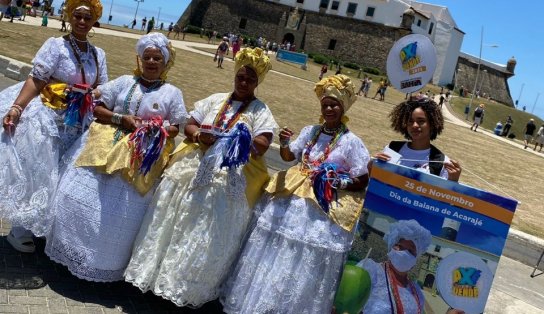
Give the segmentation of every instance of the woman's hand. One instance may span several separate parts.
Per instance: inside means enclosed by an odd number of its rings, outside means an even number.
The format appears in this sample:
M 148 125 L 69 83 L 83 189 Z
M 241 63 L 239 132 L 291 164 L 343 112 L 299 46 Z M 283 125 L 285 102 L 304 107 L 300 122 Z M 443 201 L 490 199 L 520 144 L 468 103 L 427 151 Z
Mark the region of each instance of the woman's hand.
M 287 127 L 283 127 L 280 131 L 279 135 L 280 143 L 283 143 L 290 142 L 291 138 L 294 134 L 294 132 L 288 128 Z
M 279 134 L 280 146 L 280 155 L 283 161 L 292 161 L 296 159 L 296 157 L 291 151 L 289 147 L 289 144 L 294 133 L 293 131 L 286 127 L 282 127 Z
M 448 162 L 444 163 L 444 168 L 447 170 L 448 174 L 448 180 L 458 182 L 461 174 L 462 168 L 459 162 L 455 160 L 451 160 Z
M 137 129 L 141 124 L 142 119 L 140 117 L 129 115 L 123 115 L 121 122 L 121 124 L 122 128 L 129 131 L 133 131 Z
M 379 152 L 374 155 L 374 158 L 382 161 L 386 161 L 386 162 L 390 160 L 391 158 L 388 154 L 383 152 Z
M 15 127 L 19 121 L 20 117 L 20 114 L 18 110 L 11 108 L 6 114 L 3 119 L 3 127 L 6 132 L 13 132 Z
M 214 144 L 217 139 L 213 134 L 205 132 L 201 132 L 198 136 L 198 142 L 200 142 L 202 144 L 210 146 Z

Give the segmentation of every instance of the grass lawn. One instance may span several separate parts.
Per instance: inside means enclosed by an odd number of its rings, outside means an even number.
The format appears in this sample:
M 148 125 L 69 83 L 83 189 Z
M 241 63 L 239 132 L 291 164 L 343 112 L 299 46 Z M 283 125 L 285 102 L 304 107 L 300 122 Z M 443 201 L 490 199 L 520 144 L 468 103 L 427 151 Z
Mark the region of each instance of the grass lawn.
M 544 220 L 544 206 L 541 199 L 544 182 L 542 167 L 544 158 L 481 134 L 472 132 L 467 128 L 448 123 L 443 133 L 435 143 L 451 158 L 459 160 L 464 168 L 460 182 L 501 194 L 505 193 L 521 201 L 515 216 L 513 224 L 517 229 L 544 238 L 544 229 L 539 222 Z M 319 115 L 318 101 L 313 91 L 313 85 L 318 76 L 319 66 L 311 64 L 306 72 L 295 66 L 274 61 L 274 70 L 291 74 L 304 80 L 293 78 L 277 73 L 270 73 L 257 91 L 257 96 L 268 104 L 280 126 L 288 126 L 294 130 L 300 130 L 304 125 L 317 123 Z M 192 109 L 195 101 L 206 97 L 213 93 L 231 91 L 233 84 L 233 62 L 224 62 L 225 69 L 219 69 L 209 56 L 178 50 L 176 63 L 169 75 L 169 82 L 182 89 L 188 110 Z M 390 129 L 388 115 L 394 104 L 404 100 L 404 95 L 391 87 L 387 89 L 386 102 L 375 101 L 368 98 L 359 98 L 348 113 L 350 119 L 349 128 L 356 134 L 361 137 L 372 154 L 379 152 L 389 141 L 402 138 Z M 61 35 L 58 30 L 49 28 L 38 28 L 16 23 L 1 23 L 0 34 L 0 54 L 29 63 L 35 53 L 48 37 Z M 92 43 L 106 51 L 110 79 L 130 73 L 135 66 L 135 40 L 97 34 L 91 39 Z M 484 127 L 492 129 L 498 120 L 511 113 L 509 108 L 496 104 L 488 104 Z M 518 127 L 523 127 L 527 119 L 515 116 L 514 132 L 519 134 Z M 456 98 L 453 106 L 455 111 L 462 114 L 464 107 Z M 371 88 L 370 95 L 374 95 L 377 85 L 376 81 Z M 439 87 L 429 86 L 425 88 L 437 92 Z M 328 75 L 332 74 L 335 70 L 329 70 Z M 355 78 L 358 73 L 351 73 Z M 357 89 L 360 83 L 356 81 Z

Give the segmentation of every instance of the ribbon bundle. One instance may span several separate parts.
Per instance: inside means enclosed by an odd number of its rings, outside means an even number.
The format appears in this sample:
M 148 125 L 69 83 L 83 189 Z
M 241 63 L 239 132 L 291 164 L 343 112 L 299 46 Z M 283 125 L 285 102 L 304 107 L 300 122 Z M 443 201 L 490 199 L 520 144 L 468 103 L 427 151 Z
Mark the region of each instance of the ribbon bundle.
M 129 144 L 132 148 L 131 166 L 134 166 L 136 161 L 140 162 L 139 172 L 145 175 L 148 173 L 155 162 L 159 159 L 169 134 L 163 126 L 163 119 L 159 116 L 152 118 L 134 131 L 129 138 Z
M 85 129 L 87 123 L 86 122 L 90 121 L 89 115 L 92 115 L 94 107 L 92 98 L 91 91 L 88 85 L 81 84 L 83 85 L 75 84 L 68 93 L 66 97 L 67 104 L 67 108 L 65 114 L 64 123 L 65 125 L 73 127 L 80 123 L 82 124 L 82 128 Z
M 348 174 L 341 171 L 337 171 L 337 165 L 333 163 L 321 163 L 311 174 L 310 179 L 311 177 L 313 191 L 318 203 L 325 212 L 328 213 L 333 200 L 338 200 L 338 194 L 337 190 L 342 180 L 350 182 L 351 180 Z
M 225 144 L 223 159 L 220 167 L 235 168 L 245 164 L 249 161 L 250 151 L 252 142 L 251 135 L 245 123 L 240 123 L 235 126 L 235 128 L 224 137 L 228 138 Z

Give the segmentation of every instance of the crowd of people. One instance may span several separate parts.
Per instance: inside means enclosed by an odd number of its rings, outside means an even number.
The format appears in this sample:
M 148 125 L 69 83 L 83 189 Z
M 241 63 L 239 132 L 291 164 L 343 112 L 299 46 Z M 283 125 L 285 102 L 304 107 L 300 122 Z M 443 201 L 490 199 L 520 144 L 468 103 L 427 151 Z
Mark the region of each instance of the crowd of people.
M 102 14 L 101 0 L 67 0 L 64 7 L 71 30 L 66 36 L 48 39 L 36 54 L 31 75 L 24 81 L 0 92 L 0 111 L 3 116 L 0 146 L 1 151 L 0 217 L 9 219 L 13 226 L 6 240 L 16 249 L 30 254 L 35 251 L 34 236 L 46 238 L 45 252 L 52 260 L 65 266 L 75 277 L 94 282 L 128 281 L 143 291 L 150 291 L 180 306 L 199 307 L 210 301 L 219 299 L 226 313 L 332 313 L 335 293 L 353 240 L 373 162 L 362 139 L 350 131 L 347 114 L 359 95 L 367 95 L 372 80 L 366 77 L 357 93 L 350 77 L 340 74 L 324 77 L 314 86 L 316 110 L 321 111 L 321 120 L 298 130 L 278 126 L 270 109 L 255 93 L 257 86 L 261 88 L 272 63 L 264 50 L 238 47 L 234 55 L 233 90 L 213 94 L 195 103 L 192 111 L 187 114 L 181 89 L 167 82 L 167 74 L 176 60 L 175 51 L 166 36 L 151 31 L 136 42 L 136 67 L 133 73 L 109 80 L 105 51 L 89 43 L 88 33 Z M 384 151 L 374 155 L 376 162 L 392 162 L 393 155 L 403 157 L 397 163 L 450 180 L 459 181 L 461 165 L 430 143 L 443 131 L 444 121 L 439 105 L 430 98 L 414 96 L 395 106 L 390 114 L 392 128 L 407 140 L 389 142 Z M 394 286 L 403 296 L 386 301 L 389 308 L 422 310 L 424 297 L 406 275 L 428 245 L 430 236 L 415 222 L 394 224 L 386 238 L 391 257 L 382 263 L 366 260 L 358 264 L 377 279 L 372 288 L 375 298 L 365 306 L 364 313 L 377 313 L 384 308 L 380 283 L 395 275 Z M 280 142 L 279 156 L 286 161 L 298 161 L 296 165 L 269 178 L 264 155 L 277 134 Z M 174 139 L 181 131 L 185 136 L 185 141 L 175 148 Z M 389 82 L 380 82 L 382 101 Z M 336 195 L 338 201 L 332 202 L 325 190 Z M 232 44 L 227 36 L 222 40 L 227 46 Z

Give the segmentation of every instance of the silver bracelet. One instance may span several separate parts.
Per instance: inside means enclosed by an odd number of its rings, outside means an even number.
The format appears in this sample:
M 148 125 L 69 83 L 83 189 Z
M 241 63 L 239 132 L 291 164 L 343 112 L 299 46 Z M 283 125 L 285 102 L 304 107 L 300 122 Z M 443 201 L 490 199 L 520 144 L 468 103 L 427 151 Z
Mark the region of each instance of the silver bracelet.
M 111 116 L 111 121 L 112 123 L 117 125 L 121 125 L 121 120 L 122 122 L 123 115 L 118 113 L 113 113 L 112 118 Z

